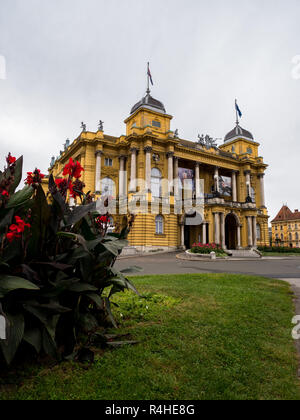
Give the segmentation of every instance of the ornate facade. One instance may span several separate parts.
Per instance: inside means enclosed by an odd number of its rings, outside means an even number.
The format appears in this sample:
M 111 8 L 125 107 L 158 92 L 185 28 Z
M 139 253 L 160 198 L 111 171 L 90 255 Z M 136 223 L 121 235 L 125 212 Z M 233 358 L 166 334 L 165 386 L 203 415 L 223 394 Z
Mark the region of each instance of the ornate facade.
M 70 157 L 79 161 L 85 169 L 83 176 L 86 191 L 93 191 L 96 199 L 100 201 L 107 196 L 116 201 L 112 216 L 115 225 L 121 225 L 125 222 L 127 211 L 124 207 L 129 206 L 129 212 L 137 213 L 133 228 L 129 237 L 130 245 L 140 251 L 148 251 L 156 249 L 176 249 L 180 247 L 189 247 L 195 242 L 209 243 L 215 242 L 228 249 L 250 248 L 269 244 L 268 221 L 264 190 L 264 175 L 267 167 L 258 151 L 259 143 L 255 141 L 251 133 L 240 127 L 239 123 L 225 136 L 224 143 L 218 147 L 209 136 L 199 136 L 199 141 L 190 141 L 179 138 L 178 130 L 172 131 L 170 127 L 172 116 L 167 113 L 163 104 L 151 96 L 148 90 L 146 95 L 134 106 L 125 122 L 126 126 L 126 135 L 115 137 L 105 134 L 101 120 L 97 132 L 86 131 L 86 126 L 82 125 L 83 131 L 71 144 L 67 143 L 64 150 L 58 159 L 53 159 L 50 170 L 56 177 L 61 176 L 62 170 Z M 202 202 L 202 212 L 186 211 L 182 203 L 182 198 L 185 194 L 184 185 L 188 185 L 190 205 Z
M 271 221 L 272 229 L 272 244 L 280 246 L 295 248 L 300 248 L 300 213 L 298 209 L 293 212 L 287 207 L 289 206 L 283 205 L 276 217 Z

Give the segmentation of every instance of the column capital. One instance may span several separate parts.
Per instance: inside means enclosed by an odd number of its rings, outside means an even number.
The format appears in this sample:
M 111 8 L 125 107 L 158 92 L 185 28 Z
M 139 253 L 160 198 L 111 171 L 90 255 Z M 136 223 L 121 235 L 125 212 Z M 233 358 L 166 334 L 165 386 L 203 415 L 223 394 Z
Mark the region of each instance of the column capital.
M 150 146 L 146 146 L 145 148 L 144 146 L 144 151 L 145 153 L 149 153 L 152 152 L 153 148 Z
M 98 150 L 95 152 L 95 156 L 102 156 L 103 155 L 103 151 L 102 150 Z
M 265 174 L 266 173 L 260 173 L 256 176 L 258 176 L 258 178 L 264 178 Z
M 173 159 L 174 155 L 174 152 L 172 151 L 170 151 L 166 153 L 166 157 L 168 158 L 172 157 Z
M 140 150 L 136 147 L 132 147 L 131 149 L 130 147 L 130 152 L 132 153 L 136 153 Z
M 237 174 L 241 171 L 237 170 L 232 170 L 232 171 L 233 174 Z
M 251 170 L 245 170 L 244 172 L 244 176 L 245 175 L 251 174 Z

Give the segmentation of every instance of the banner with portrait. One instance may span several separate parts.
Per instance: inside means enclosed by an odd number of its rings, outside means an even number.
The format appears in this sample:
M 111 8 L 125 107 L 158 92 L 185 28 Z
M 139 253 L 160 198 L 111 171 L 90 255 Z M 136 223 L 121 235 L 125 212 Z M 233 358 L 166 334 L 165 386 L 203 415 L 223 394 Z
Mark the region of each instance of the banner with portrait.
M 221 196 L 226 196 L 231 197 L 232 195 L 232 181 L 231 177 L 221 176 L 219 176 L 219 192 Z

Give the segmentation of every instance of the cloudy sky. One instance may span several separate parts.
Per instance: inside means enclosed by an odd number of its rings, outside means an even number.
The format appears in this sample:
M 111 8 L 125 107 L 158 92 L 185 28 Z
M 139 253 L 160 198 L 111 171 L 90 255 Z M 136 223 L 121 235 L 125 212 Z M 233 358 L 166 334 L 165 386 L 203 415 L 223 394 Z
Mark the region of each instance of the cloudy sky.
M 300 4 L 297 0 L 171 0 L 0 0 L 0 168 L 4 166 L 4 158 L 8 151 L 15 155 L 24 154 L 26 171 L 37 166 L 46 171 L 52 155 L 58 155 L 66 138 L 74 139 L 79 133 L 82 120 L 90 131 L 96 130 L 99 119 L 105 120 L 105 133 L 118 136 L 125 133 L 124 119 L 129 115 L 130 107 L 143 96 L 146 88 L 146 64 L 149 60 L 154 81 L 153 96 L 163 101 L 168 113 L 173 115 L 172 129 L 178 128 L 180 137 L 195 141 L 199 132 L 221 138 L 233 128 L 235 119 L 234 100 L 237 96 L 243 115 L 241 125 L 252 132 L 260 145 L 260 152 L 269 166 L 266 178 L 266 197 L 271 217 L 275 216 L 284 201 L 293 210 L 300 207 L 299 167 L 300 163 L 300 42 Z

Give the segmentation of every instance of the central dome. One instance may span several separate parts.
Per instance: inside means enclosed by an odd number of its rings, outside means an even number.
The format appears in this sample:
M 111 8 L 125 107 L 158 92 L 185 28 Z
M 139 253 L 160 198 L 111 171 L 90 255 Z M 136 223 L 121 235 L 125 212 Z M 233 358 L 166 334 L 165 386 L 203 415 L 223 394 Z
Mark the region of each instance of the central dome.
M 131 114 L 132 114 L 140 108 L 143 107 L 150 109 L 154 111 L 158 111 L 161 112 L 166 113 L 165 107 L 164 107 L 163 103 L 157 100 L 150 95 L 150 93 L 147 93 L 140 101 L 133 106 L 131 110 Z

